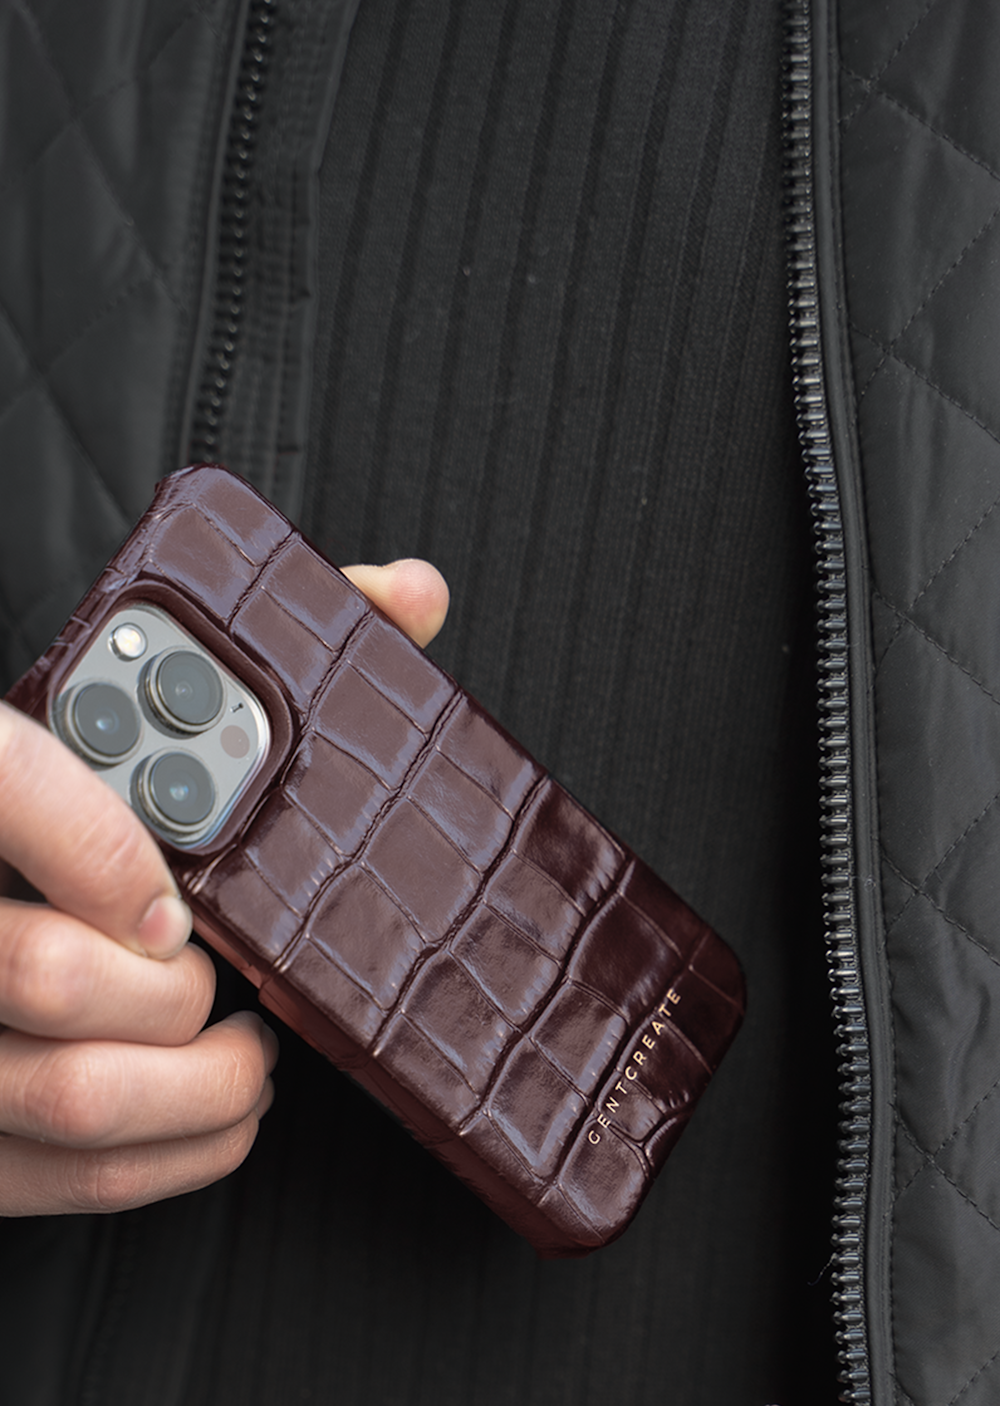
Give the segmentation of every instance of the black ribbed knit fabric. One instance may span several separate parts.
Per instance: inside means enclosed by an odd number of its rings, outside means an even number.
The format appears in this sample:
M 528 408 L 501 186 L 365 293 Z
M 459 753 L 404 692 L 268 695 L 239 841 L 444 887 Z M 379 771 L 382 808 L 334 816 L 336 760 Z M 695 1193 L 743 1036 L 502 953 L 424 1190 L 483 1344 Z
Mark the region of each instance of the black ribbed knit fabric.
M 80 1402 L 212 1406 L 821 1406 L 834 1400 L 826 1266 L 833 1096 L 823 1055 L 830 1041 L 812 884 L 817 846 L 812 766 L 811 605 L 807 536 L 788 385 L 780 190 L 780 12 L 776 0 L 361 0 L 322 171 L 322 288 L 306 530 L 339 562 L 425 554 L 447 573 L 455 604 L 434 654 L 590 807 L 665 876 L 738 950 L 750 983 L 747 1024 L 635 1224 L 619 1243 L 581 1262 L 543 1263 L 370 1102 L 288 1034 L 277 1073 L 278 1098 L 246 1166 L 221 1187 L 119 1218 L 102 1237 L 106 1278 L 96 1284 L 74 1371 Z
M 336 561 L 426 554 L 446 571 L 455 605 L 435 655 L 605 821 L 641 852 L 737 946 L 750 978 L 750 1014 L 745 1032 L 638 1223 L 621 1244 L 581 1265 L 538 1265 L 435 1172 L 388 1167 L 381 1141 L 364 1157 L 377 1188 L 353 1193 L 326 1226 L 353 1219 L 348 1294 L 335 1335 L 343 1401 L 426 1403 L 728 1403 L 832 1399 L 829 1339 L 807 1325 L 827 1317 L 828 1145 L 812 1141 L 808 1108 L 820 1071 L 802 1048 L 795 1002 L 805 1002 L 814 1038 L 827 1039 L 818 981 L 822 944 L 811 904 L 816 832 L 812 786 L 811 591 L 787 366 L 780 182 L 780 12 L 772 0 L 672 0 L 668 3 L 382 0 L 361 7 L 323 167 L 322 315 L 314 403 L 310 529 Z M 355 1138 L 339 1134 L 333 1144 L 356 1157 Z M 834 1100 L 824 1085 L 819 1095 L 827 1126 Z

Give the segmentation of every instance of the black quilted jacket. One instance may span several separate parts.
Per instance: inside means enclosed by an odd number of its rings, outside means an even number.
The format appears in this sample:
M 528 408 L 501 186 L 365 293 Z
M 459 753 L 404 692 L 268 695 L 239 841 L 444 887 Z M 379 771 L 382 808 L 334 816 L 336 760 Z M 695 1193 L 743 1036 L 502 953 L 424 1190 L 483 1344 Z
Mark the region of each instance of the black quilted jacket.
M 796 386 L 819 556 L 828 943 L 844 1100 L 836 1225 L 837 1312 L 847 1400 L 890 1406 L 976 1406 L 1000 1398 L 1000 532 L 1000 9 L 986 0 L 792 0 L 787 19 L 788 236 Z M 315 280 L 314 183 L 354 0 L 201 0 L 197 3 L 18 4 L 0 6 L 0 50 L 5 55 L 0 183 L 0 264 L 21 274 L 4 280 L 0 341 L 0 459 L 4 473 L 30 473 L 46 522 L 0 512 L 0 591 L 10 680 L 41 650 L 149 498 L 155 478 L 189 459 L 224 452 L 293 516 L 301 502 Z M 265 92 L 282 94 L 282 120 L 259 121 Z

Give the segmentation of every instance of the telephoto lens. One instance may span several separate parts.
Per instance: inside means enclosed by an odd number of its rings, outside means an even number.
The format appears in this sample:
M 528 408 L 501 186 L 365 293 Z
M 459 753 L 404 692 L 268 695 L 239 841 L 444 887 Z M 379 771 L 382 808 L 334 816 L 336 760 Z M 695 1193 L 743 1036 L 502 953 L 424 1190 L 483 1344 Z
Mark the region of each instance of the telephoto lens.
M 131 698 L 121 689 L 108 683 L 96 682 L 85 685 L 73 694 L 65 715 L 66 731 L 73 746 L 85 756 L 100 763 L 112 764 L 126 757 L 134 748 L 140 735 L 141 725 L 137 709 Z
M 147 680 L 147 697 L 152 708 L 161 721 L 175 730 L 192 733 L 204 730 L 216 720 L 222 709 L 225 697 L 223 686 L 217 671 L 208 660 L 194 651 L 176 650 L 163 655 L 155 663 Z
M 210 773 L 198 759 L 187 753 L 178 751 L 162 754 L 142 768 L 138 778 L 137 791 L 144 810 L 153 822 L 167 829 L 183 832 L 196 828 L 208 818 L 214 806 L 216 792 Z

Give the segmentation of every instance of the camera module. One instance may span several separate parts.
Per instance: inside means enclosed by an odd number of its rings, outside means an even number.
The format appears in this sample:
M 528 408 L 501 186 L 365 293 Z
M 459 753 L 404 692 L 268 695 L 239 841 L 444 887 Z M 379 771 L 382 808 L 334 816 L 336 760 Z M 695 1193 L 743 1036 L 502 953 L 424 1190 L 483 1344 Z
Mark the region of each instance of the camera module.
M 210 773 L 198 759 L 189 754 L 180 751 L 161 754 L 141 769 L 137 778 L 137 790 L 142 806 L 153 823 L 170 830 L 186 831 L 196 828 L 208 818 L 215 804 L 216 792 Z
M 215 668 L 201 655 L 189 650 L 176 650 L 163 655 L 154 664 L 147 678 L 147 697 L 150 705 L 160 721 L 175 730 L 194 733 L 206 729 L 217 719 L 223 708 L 225 697 L 223 685 Z
M 270 747 L 270 723 L 253 690 L 167 612 L 152 603 L 130 598 L 105 618 L 49 703 L 48 723 L 161 838 L 182 849 L 206 844 L 224 826 L 255 776 Z
M 141 727 L 138 711 L 133 701 L 122 689 L 108 683 L 94 682 L 79 688 L 71 697 L 64 716 L 65 730 L 72 745 L 86 757 L 99 763 L 112 764 L 121 760 L 133 750 L 139 738 Z

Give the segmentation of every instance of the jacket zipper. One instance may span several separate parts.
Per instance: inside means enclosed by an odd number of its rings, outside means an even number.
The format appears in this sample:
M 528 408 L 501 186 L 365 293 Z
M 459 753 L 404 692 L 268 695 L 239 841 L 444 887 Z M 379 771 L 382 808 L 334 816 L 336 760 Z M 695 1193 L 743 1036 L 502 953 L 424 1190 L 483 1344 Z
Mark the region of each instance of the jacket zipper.
M 800 439 L 805 462 L 817 565 L 820 781 L 825 934 L 837 1041 L 841 1111 L 834 1211 L 834 1313 L 845 1401 L 863 1406 L 872 1400 L 865 1289 L 865 1216 L 871 1163 L 872 1083 L 869 1035 L 862 989 L 854 892 L 855 860 L 851 787 L 852 749 L 849 686 L 848 602 L 843 518 L 826 399 L 826 378 L 820 330 L 819 281 L 813 184 L 813 81 L 809 0 L 790 0 L 785 18 L 785 181 L 793 378 Z
M 191 421 L 189 458 L 208 460 L 218 458 L 221 425 L 243 321 L 250 179 L 262 98 L 271 52 L 277 0 L 251 0 L 230 123 L 222 178 L 215 288 L 205 363 Z
M 794 394 L 813 525 L 818 604 L 820 791 L 825 932 L 840 1072 L 841 1119 L 834 1210 L 834 1314 L 846 1402 L 866 1406 L 872 1401 L 864 1282 L 865 1215 L 870 1168 L 872 1085 L 868 1029 L 862 993 L 854 896 L 854 860 L 848 650 L 848 615 L 843 522 L 825 394 L 825 376 L 820 334 L 813 181 L 811 24 L 808 0 L 787 0 L 785 22 L 784 117 L 787 248 Z M 243 321 L 250 179 L 262 97 L 271 53 L 277 0 L 251 0 L 224 161 L 213 311 L 205 363 L 191 421 L 190 459 L 213 459 L 218 455 L 222 422 Z

